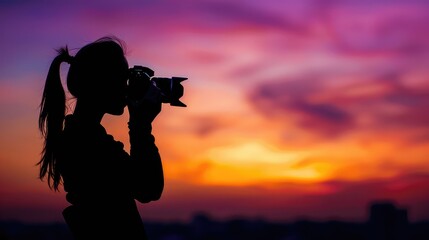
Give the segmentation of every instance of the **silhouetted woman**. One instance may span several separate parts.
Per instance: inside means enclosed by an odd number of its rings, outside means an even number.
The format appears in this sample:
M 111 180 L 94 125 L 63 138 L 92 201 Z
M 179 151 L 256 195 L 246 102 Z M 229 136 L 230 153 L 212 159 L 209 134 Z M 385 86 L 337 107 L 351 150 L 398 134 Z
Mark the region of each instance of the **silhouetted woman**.
M 127 98 L 128 65 L 122 43 L 115 38 L 104 37 L 81 48 L 74 57 L 70 56 L 67 48 L 60 49 L 49 69 L 42 98 L 39 119 L 39 127 L 44 137 L 44 146 L 40 163 L 40 180 L 47 178 L 49 187 L 58 192 L 59 185 L 63 184 L 67 200 L 70 204 L 62 213 L 76 240 L 77 239 L 146 239 L 145 229 L 137 208 L 136 202 L 145 203 L 159 199 L 163 191 L 164 183 L 162 164 L 152 131 L 151 123 L 161 110 L 160 90 L 152 85 L 141 101 L 135 102 Z M 104 114 L 121 115 L 127 105 L 129 113 L 128 129 L 130 144 L 130 153 L 125 152 L 123 144 L 109 135 L 101 124 Z M 70 66 L 67 77 L 67 89 L 77 99 L 73 113 L 66 116 L 66 97 L 60 78 L 60 65 L 66 61 Z

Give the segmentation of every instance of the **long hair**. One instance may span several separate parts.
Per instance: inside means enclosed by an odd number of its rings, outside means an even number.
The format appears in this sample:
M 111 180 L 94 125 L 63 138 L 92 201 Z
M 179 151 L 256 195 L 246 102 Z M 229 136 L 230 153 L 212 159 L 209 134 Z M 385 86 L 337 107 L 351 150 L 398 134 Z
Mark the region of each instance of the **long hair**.
M 62 180 L 61 175 L 57 166 L 57 144 L 64 127 L 64 121 L 66 110 L 66 95 L 60 77 L 60 67 L 61 63 L 66 62 L 70 64 L 70 68 L 67 78 L 67 83 L 68 89 L 73 96 L 78 98 L 85 94 L 86 90 L 97 83 L 91 83 L 92 78 L 91 73 L 96 71 L 91 71 L 87 69 L 90 61 L 93 67 L 97 68 L 105 58 L 106 50 L 111 52 L 112 46 L 117 56 L 124 56 L 124 42 L 113 36 L 111 37 L 103 37 L 85 46 L 79 50 L 75 57 L 70 56 L 67 46 L 57 50 L 57 55 L 52 62 L 48 72 L 40 105 L 39 120 L 39 129 L 45 139 L 40 161 L 36 164 L 40 166 L 39 177 L 42 181 L 47 178 L 49 188 L 57 191 Z
M 59 173 L 56 168 L 55 145 L 58 141 L 59 136 L 63 129 L 63 124 L 66 108 L 66 99 L 65 92 L 60 79 L 60 66 L 62 62 L 71 62 L 72 58 L 69 54 L 67 47 L 58 49 L 58 54 L 51 63 L 45 83 L 44 89 L 40 106 L 39 121 L 39 128 L 44 138 L 44 147 L 43 147 L 41 160 L 36 164 L 40 165 L 39 177 L 42 181 L 47 175 L 48 184 L 51 189 L 58 190 L 58 185 L 60 184 L 61 178 Z

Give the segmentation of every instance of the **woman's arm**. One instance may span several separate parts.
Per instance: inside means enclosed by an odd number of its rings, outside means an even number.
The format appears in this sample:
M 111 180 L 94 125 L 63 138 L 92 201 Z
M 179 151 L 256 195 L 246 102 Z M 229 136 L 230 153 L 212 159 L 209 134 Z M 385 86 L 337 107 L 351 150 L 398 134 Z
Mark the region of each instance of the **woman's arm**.
M 128 124 L 130 141 L 130 149 L 132 178 L 132 187 L 134 194 L 136 200 L 143 203 L 158 200 L 161 196 L 164 186 L 164 178 L 161 158 L 157 147 L 155 143 L 155 138 L 152 134 L 152 123 L 161 110 L 161 98 L 159 89 L 150 88 L 145 99 L 142 99 L 139 104 L 135 104 L 135 102 L 130 102 L 128 106 L 130 117 Z

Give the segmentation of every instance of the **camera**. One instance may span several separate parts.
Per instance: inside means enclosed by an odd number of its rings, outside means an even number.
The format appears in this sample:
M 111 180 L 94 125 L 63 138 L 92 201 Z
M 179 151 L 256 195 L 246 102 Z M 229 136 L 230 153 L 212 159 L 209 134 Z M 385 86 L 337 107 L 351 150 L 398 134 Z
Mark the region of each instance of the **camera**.
M 169 78 L 163 77 L 154 77 L 154 71 L 147 67 L 135 65 L 129 69 L 128 88 L 128 95 L 131 99 L 138 100 L 142 99 L 150 85 L 151 84 L 155 85 L 156 87 L 160 89 L 163 103 L 168 103 L 172 106 L 185 107 L 187 105 L 180 101 L 180 99 L 183 95 L 184 89 L 180 82 L 189 79 L 184 77 L 173 77 Z

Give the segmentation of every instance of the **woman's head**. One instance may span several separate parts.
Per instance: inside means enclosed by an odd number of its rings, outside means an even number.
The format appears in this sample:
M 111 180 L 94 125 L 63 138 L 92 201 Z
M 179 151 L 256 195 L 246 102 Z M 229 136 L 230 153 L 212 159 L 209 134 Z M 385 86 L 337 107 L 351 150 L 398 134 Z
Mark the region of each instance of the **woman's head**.
M 104 37 L 81 48 L 77 53 L 71 62 L 67 78 L 67 86 L 70 93 L 78 99 L 83 99 L 102 103 L 104 107 L 104 112 L 116 115 L 122 114 L 125 106 L 125 98 L 127 82 L 128 66 L 124 51 L 124 47 L 119 39 L 110 37 Z
M 91 109 L 100 114 L 107 113 L 117 115 L 123 114 L 126 103 L 126 93 L 128 73 L 128 64 L 124 52 L 124 47 L 120 40 L 114 37 L 103 37 L 81 48 L 77 53 L 75 57 L 70 56 L 67 48 L 61 48 L 51 64 L 47 76 L 40 106 L 39 121 L 39 128 L 45 140 L 41 159 L 38 163 L 40 166 L 39 178 L 43 179 L 47 176 L 49 186 L 57 190 L 61 177 L 56 166 L 57 153 L 55 148 L 63 128 L 64 120 L 66 109 L 66 95 L 60 77 L 60 67 L 61 63 L 66 62 L 70 64 L 67 80 L 68 91 L 76 98 L 78 103 L 87 104 Z

